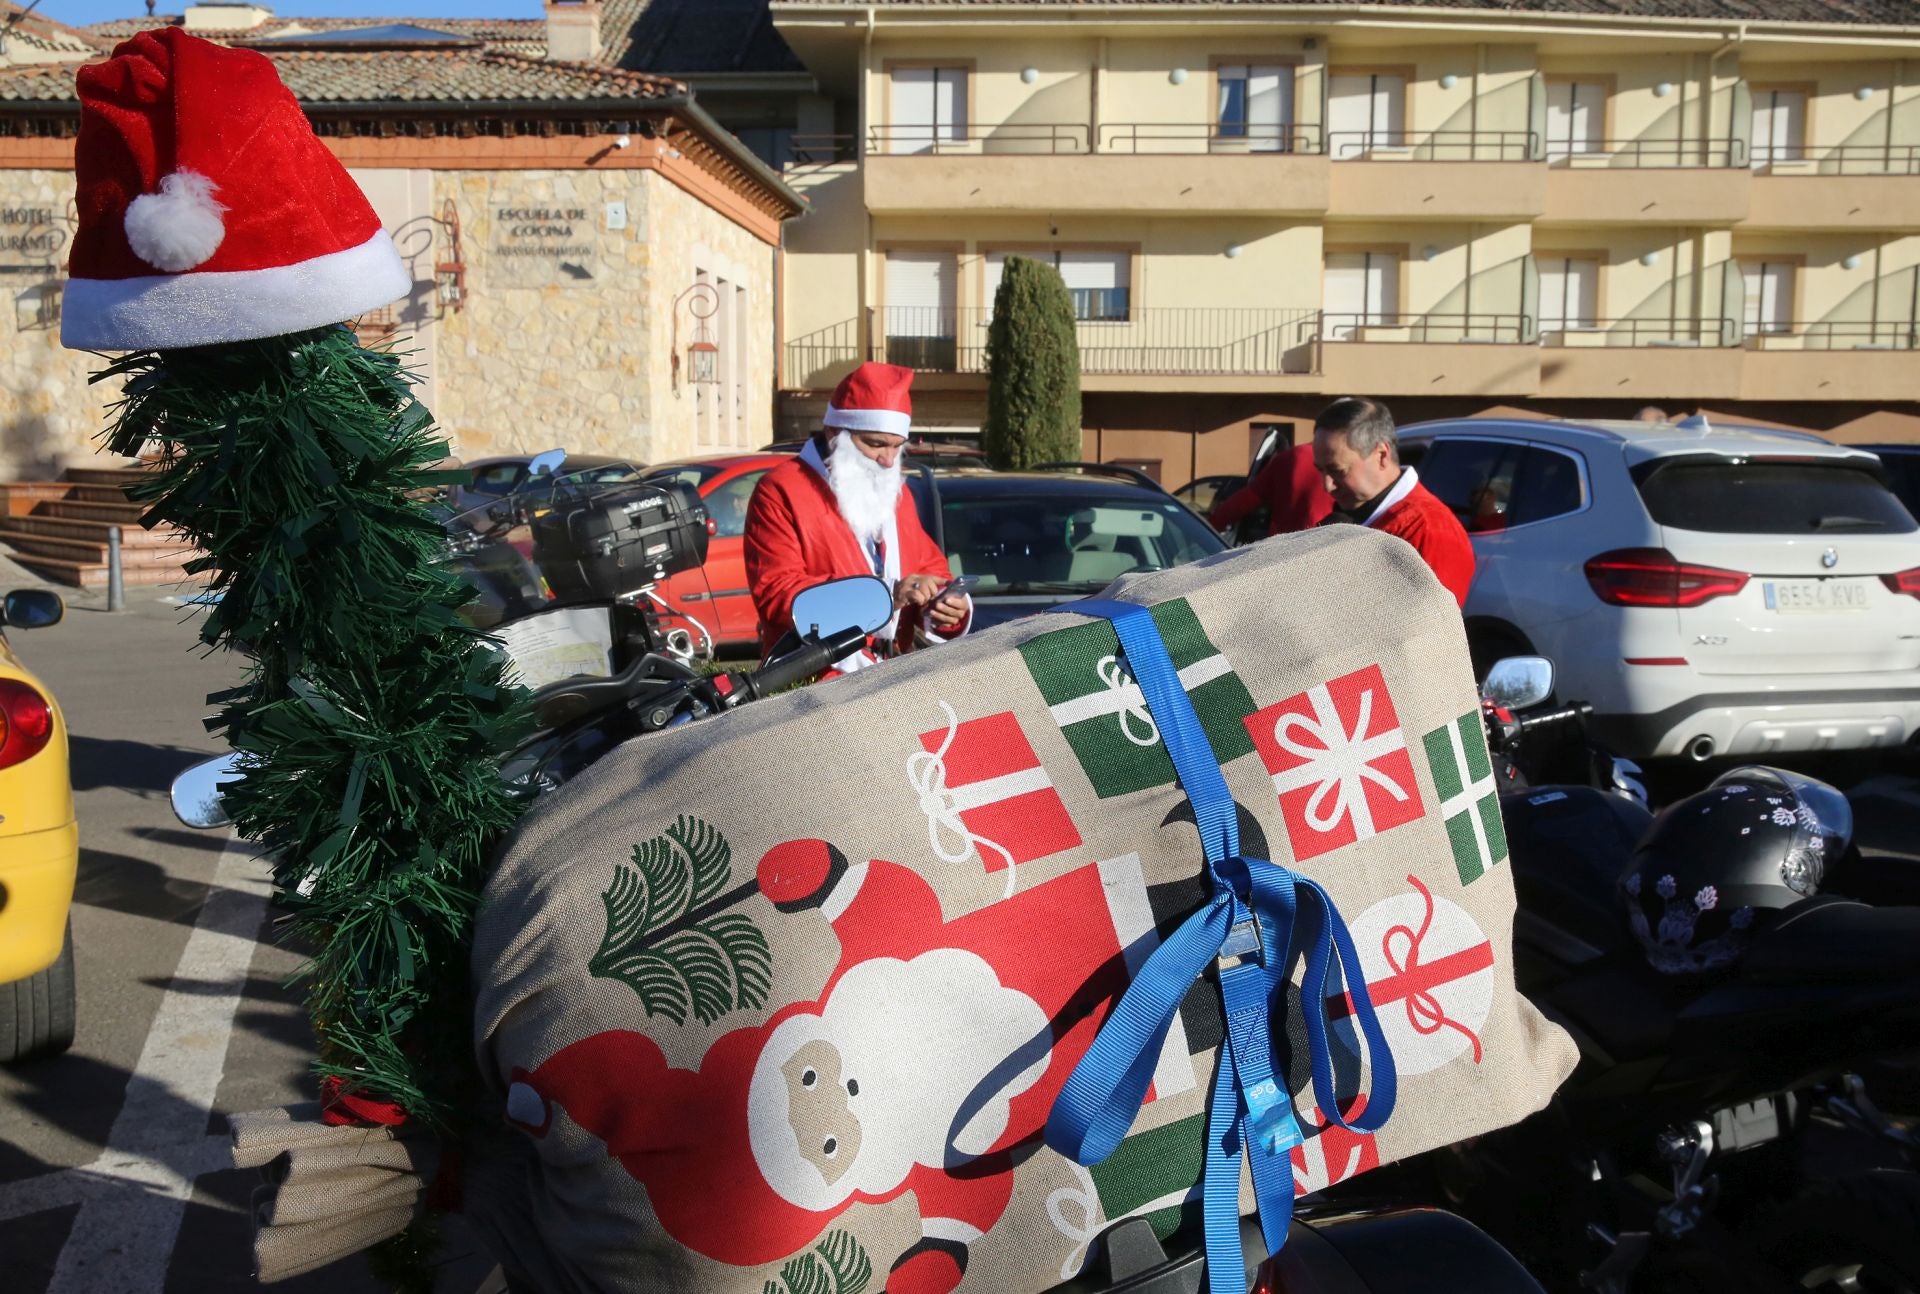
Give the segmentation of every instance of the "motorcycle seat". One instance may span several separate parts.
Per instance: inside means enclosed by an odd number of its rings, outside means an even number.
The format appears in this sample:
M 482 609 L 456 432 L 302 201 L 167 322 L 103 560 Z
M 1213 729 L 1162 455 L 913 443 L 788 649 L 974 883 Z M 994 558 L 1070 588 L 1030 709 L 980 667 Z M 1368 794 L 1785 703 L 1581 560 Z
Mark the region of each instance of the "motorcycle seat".
M 1906 980 L 1920 972 L 1920 907 L 1877 907 L 1843 896 L 1822 894 L 1799 902 L 1760 929 L 1737 965 L 1738 978 L 1753 983 L 1829 983 L 1887 979 Z

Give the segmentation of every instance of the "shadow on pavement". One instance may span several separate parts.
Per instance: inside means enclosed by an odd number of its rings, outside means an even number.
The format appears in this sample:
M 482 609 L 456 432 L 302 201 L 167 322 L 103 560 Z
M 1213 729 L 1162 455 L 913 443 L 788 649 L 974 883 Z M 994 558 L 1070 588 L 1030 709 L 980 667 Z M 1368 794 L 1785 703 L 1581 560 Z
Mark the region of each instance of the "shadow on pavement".
M 82 846 L 74 902 L 93 907 L 191 926 L 214 888 L 206 883 L 170 876 L 164 868 L 143 858 Z
M 143 796 L 166 795 L 174 777 L 187 768 L 210 757 L 205 751 L 175 746 L 69 734 L 72 785 L 76 793 L 108 786 L 129 790 Z

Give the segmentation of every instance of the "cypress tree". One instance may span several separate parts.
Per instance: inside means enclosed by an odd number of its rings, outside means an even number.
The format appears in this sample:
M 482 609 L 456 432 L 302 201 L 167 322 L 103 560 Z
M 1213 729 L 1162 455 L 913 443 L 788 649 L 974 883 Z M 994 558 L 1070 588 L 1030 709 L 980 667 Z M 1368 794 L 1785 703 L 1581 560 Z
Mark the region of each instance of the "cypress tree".
M 1078 460 L 1081 456 L 1080 360 L 1072 300 L 1061 276 L 1052 267 L 1021 257 L 1008 257 L 1005 264 L 987 340 L 988 396 L 984 443 L 990 461 L 1001 469 L 1017 469 L 1045 462 Z

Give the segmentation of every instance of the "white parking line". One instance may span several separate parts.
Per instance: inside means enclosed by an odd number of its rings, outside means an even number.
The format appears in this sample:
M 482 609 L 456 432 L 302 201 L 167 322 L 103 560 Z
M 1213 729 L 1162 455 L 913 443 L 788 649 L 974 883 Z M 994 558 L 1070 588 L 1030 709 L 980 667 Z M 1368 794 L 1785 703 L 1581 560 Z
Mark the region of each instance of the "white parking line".
M 74 1294 L 161 1289 L 196 1177 L 229 1166 L 224 1138 L 207 1135 L 207 1123 L 225 1067 L 229 1042 L 271 890 L 266 868 L 238 839 L 229 841 L 216 866 L 211 889 L 156 1014 L 105 1148 L 91 1165 L 49 1173 L 0 1187 L 0 1220 L 80 1202 L 81 1206 L 61 1253 L 47 1294 Z

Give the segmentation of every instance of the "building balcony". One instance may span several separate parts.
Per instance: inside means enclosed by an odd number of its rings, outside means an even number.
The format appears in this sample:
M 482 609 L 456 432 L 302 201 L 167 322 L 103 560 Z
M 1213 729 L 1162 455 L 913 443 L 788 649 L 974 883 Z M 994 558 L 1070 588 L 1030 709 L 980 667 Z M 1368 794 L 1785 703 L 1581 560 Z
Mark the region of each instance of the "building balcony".
M 1526 315 L 1502 313 L 1373 314 L 1325 313 L 1321 320 L 1320 367 L 1327 391 L 1361 391 L 1381 395 L 1525 395 L 1534 393 L 1539 381 L 1539 349 L 1532 339 L 1532 322 Z
M 1210 126 L 1104 125 L 1099 132 L 1100 149 L 1094 150 L 1085 123 L 1024 124 L 970 127 L 932 141 L 921 128 L 878 128 L 870 133 L 865 162 L 867 208 L 874 213 L 898 214 L 994 211 L 1060 213 L 1322 215 L 1328 206 L 1327 163 L 1303 136 L 1269 139 L 1221 136 Z
M 1745 224 L 1752 228 L 1891 231 L 1920 229 L 1920 144 L 1835 146 L 1822 149 L 1797 150 L 1763 159 L 1752 180 L 1752 204 Z
M 1578 151 L 1550 153 L 1547 174 L 1545 220 L 1584 224 L 1728 224 L 1746 219 L 1752 195 L 1752 175 L 1746 165 L 1746 147 L 1743 140 L 1640 139 L 1619 141 L 1595 141 Z
M 1342 219 L 1532 220 L 1546 210 L 1545 169 L 1538 164 L 1539 136 L 1532 131 L 1445 131 L 1426 132 L 1332 132 L 1328 137 L 1328 153 L 1336 165 L 1330 167 L 1330 216 Z
M 1741 395 L 1744 353 L 1735 343 L 1740 332 L 1735 321 L 1720 319 L 1635 319 L 1588 320 L 1567 328 L 1548 325 L 1541 333 L 1540 395 L 1565 398 L 1732 399 Z
M 1753 400 L 1827 400 L 1920 401 L 1920 324 L 1910 321 L 1816 321 L 1773 324 L 1747 338 L 1741 396 Z

